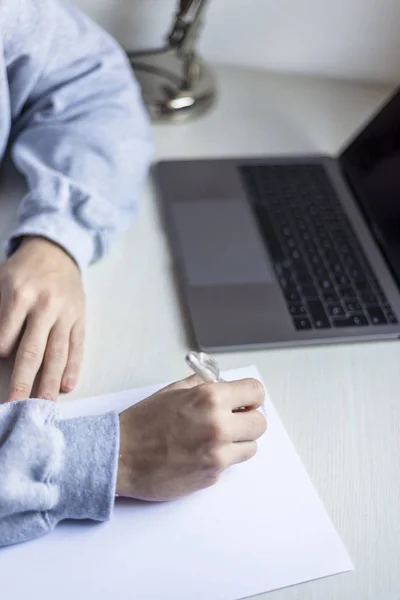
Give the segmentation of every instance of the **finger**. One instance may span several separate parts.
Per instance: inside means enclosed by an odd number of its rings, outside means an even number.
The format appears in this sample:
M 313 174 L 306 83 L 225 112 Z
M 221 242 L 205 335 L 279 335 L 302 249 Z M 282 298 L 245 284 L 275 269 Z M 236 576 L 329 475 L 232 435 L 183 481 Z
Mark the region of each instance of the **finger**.
M 9 401 L 29 398 L 35 378 L 42 363 L 45 350 L 50 331 L 52 326 L 52 322 L 42 314 L 38 313 L 28 318 L 26 329 L 19 346 L 16 357 L 14 368 L 10 382 L 8 398 Z
M 169 391 L 189 389 L 204 384 L 204 381 L 197 375 L 192 375 L 182 380 L 173 383 L 165 387 L 162 391 Z
M 14 348 L 20 335 L 26 319 L 29 308 L 29 305 L 19 300 L 13 301 L 7 293 L 2 296 L 0 306 L 0 357 L 6 357 L 10 355 Z
M 60 391 L 61 382 L 65 369 L 68 358 L 70 335 L 70 329 L 61 323 L 57 323 L 50 332 L 44 356 L 41 376 L 37 394 L 39 398 L 55 401 Z
M 219 405 L 228 408 L 233 411 L 244 407 L 255 410 L 264 404 L 265 392 L 263 385 L 256 379 L 244 379 L 239 381 L 210 384 L 205 384 L 209 389 L 210 394 L 217 400 Z
M 61 383 L 61 391 L 65 393 L 72 392 L 76 387 L 78 383 L 83 357 L 84 345 L 84 338 L 85 334 L 84 327 L 84 321 L 80 319 L 73 327 L 70 333 L 68 357 Z
M 265 416 L 258 411 L 254 410 L 250 412 L 240 413 L 232 413 L 229 426 L 233 442 L 251 442 L 256 440 L 264 434 L 267 428 L 267 422 Z
M 253 441 L 251 442 L 245 442 L 234 444 L 227 444 L 222 446 L 218 451 L 216 458 L 215 467 L 218 472 L 222 471 L 234 464 L 244 463 L 254 457 L 257 451 L 257 443 Z

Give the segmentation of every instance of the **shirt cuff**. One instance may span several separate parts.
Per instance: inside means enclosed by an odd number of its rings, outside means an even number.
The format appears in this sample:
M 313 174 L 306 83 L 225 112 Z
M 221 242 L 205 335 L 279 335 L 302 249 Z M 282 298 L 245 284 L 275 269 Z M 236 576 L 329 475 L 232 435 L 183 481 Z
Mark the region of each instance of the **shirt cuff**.
M 104 415 L 59 421 L 58 426 L 63 434 L 65 442 L 64 460 L 60 475 L 60 500 L 58 504 L 49 514 L 49 518 L 57 522 L 66 519 L 89 519 L 99 521 L 106 521 L 110 519 L 114 504 L 119 454 L 119 419 L 117 413 L 109 413 Z
M 66 214 L 50 213 L 31 217 L 14 230 L 5 245 L 5 251 L 7 256 L 11 254 L 17 249 L 19 237 L 28 236 L 36 236 L 45 238 L 55 243 L 65 250 L 76 262 L 81 272 L 84 272 L 88 265 L 93 261 L 95 254 L 95 248 L 94 233 L 78 223 Z

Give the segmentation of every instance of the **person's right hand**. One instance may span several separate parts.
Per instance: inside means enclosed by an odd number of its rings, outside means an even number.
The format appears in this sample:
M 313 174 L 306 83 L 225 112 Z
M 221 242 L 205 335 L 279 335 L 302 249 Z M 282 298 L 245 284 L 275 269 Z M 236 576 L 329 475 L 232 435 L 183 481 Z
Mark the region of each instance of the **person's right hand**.
M 196 376 L 180 382 L 172 385 L 130 408 L 120 415 L 120 452 L 116 491 L 117 495 L 150 501 L 162 501 L 174 499 L 209 486 L 217 481 L 222 471 L 235 463 L 243 462 L 253 457 L 257 450 L 256 440 L 266 431 L 266 419 L 257 409 L 263 404 L 265 390 L 257 380 L 249 379 L 229 383 L 201 384 Z M 249 407 L 246 412 L 233 412 L 243 406 Z

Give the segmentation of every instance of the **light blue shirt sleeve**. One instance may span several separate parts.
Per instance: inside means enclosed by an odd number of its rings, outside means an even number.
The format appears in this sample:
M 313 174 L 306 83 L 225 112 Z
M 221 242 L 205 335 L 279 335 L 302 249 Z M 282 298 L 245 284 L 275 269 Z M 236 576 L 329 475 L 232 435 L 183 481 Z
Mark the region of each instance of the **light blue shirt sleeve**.
M 22 200 L 19 211 L 19 224 L 6 243 L 6 252 L 11 253 L 22 235 L 44 236 L 62 246 L 75 260 L 82 271 L 105 253 L 116 236 L 130 225 L 137 205 L 139 191 L 149 166 L 152 148 L 149 123 L 139 90 L 124 53 L 113 39 L 68 3 L 58 0 L 5 0 L 2 9 L 2 42 L 6 64 L 12 116 L 12 156 L 17 167 L 26 177 L 30 191 Z
M 25 400 L 0 406 L 0 547 L 31 540 L 45 535 L 53 530 L 60 521 L 67 519 L 86 519 L 105 521 L 110 518 L 114 504 L 119 452 L 119 421 L 117 413 L 60 421 L 56 404 L 43 400 Z

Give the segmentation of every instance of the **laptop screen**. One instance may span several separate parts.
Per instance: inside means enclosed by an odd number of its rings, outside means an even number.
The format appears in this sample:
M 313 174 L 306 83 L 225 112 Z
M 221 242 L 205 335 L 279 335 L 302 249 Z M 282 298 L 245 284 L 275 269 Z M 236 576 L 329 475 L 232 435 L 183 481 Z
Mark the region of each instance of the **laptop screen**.
M 370 226 L 372 233 L 375 237 L 395 277 L 400 285 L 400 90 L 390 100 L 361 132 L 339 158 L 343 171 Z

